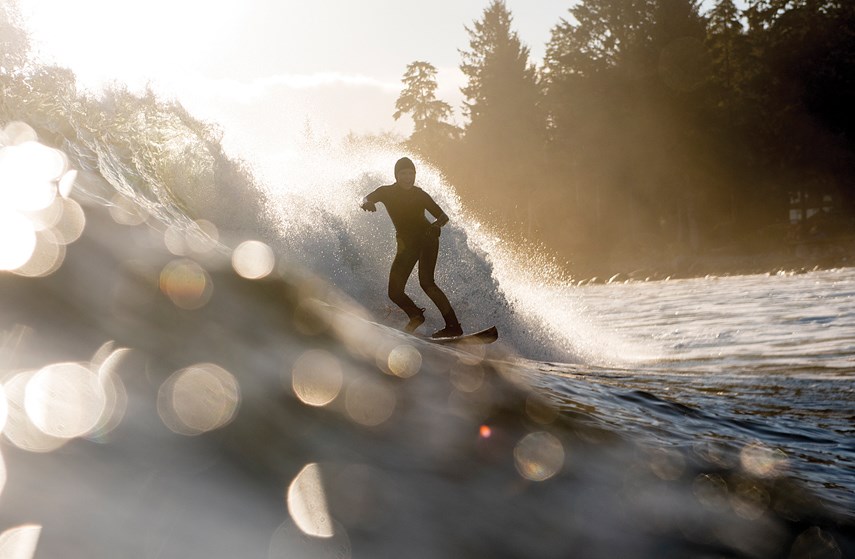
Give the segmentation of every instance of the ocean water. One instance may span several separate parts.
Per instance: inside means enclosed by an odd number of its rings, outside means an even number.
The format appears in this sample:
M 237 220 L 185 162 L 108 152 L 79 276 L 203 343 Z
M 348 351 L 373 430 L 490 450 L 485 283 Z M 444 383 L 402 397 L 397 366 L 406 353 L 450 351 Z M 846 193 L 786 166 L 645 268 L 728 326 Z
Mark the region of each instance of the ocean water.
M 855 270 L 578 286 L 538 251 L 523 251 L 471 217 L 444 176 L 420 161 L 418 181 L 452 217 L 443 234 L 438 277 L 468 330 L 497 324 L 501 340 L 488 347 L 444 347 L 399 332 L 403 319 L 384 296 L 394 240 L 387 217 L 358 211 L 359 198 L 388 179 L 397 151 L 378 147 L 305 146 L 297 158 L 235 166 L 216 141 L 201 139 L 163 106 L 147 106 L 150 125 L 127 142 L 105 132 L 81 127 L 60 147 L 67 158 L 43 181 L 60 183 L 43 210 L 17 211 L 13 223 L 31 222 L 36 241 L 4 231 L 3 262 L 10 262 L 28 247 L 32 261 L 0 276 L 0 370 L 3 443 L 0 456 L 0 555 L 19 557 L 844 557 L 855 554 L 855 448 L 853 442 Z M 428 331 L 439 322 L 429 306 Z
M 604 355 L 583 367 L 537 363 L 537 383 L 562 401 L 562 394 L 572 394 L 579 383 L 602 386 L 609 397 L 597 402 L 595 414 L 622 432 L 663 445 L 689 446 L 722 445 L 738 449 L 757 444 L 780 453 L 781 465 L 846 511 L 855 510 L 855 441 L 853 437 L 855 397 L 855 271 L 851 268 L 796 274 L 790 273 L 627 283 L 566 288 L 555 295 L 576 298 L 586 314 L 628 345 L 625 351 Z

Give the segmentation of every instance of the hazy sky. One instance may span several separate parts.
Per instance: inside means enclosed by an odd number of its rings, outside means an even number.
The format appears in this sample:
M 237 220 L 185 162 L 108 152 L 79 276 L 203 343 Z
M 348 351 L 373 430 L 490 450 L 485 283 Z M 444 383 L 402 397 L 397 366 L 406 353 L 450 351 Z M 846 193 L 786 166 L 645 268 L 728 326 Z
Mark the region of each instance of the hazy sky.
M 249 127 L 256 118 L 258 127 L 305 129 L 306 123 L 335 137 L 351 130 L 361 133 L 394 130 L 406 134 L 410 125 L 405 119 L 397 123 L 391 118 L 406 64 L 423 59 L 440 68 L 439 96 L 459 109 L 463 77 L 457 68 L 460 61 L 458 49 L 469 47 L 465 26 L 480 18 L 489 0 L 434 0 L 430 2 L 404 2 L 388 0 L 252 0 L 212 2 L 208 0 L 149 0 L 142 2 L 107 0 L 19 0 L 36 42 L 45 56 L 73 69 L 85 85 L 115 79 L 137 84 L 150 80 L 161 90 L 170 92 L 208 118 L 241 118 Z M 533 60 L 540 61 L 551 29 L 572 5 L 572 0 L 507 0 L 519 36 L 531 48 Z

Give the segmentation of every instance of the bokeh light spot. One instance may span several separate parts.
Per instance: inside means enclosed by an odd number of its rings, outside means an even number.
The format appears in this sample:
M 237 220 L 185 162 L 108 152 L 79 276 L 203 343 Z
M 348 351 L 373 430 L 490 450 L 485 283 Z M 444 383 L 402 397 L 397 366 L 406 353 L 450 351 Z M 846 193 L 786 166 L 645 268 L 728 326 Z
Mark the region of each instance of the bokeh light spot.
M 546 432 L 535 432 L 524 437 L 516 446 L 514 450 L 515 463 L 518 471 L 524 478 L 534 481 L 544 481 L 552 477 L 560 471 L 564 464 L 565 454 L 561 442 L 554 436 Z
M 160 417 L 169 429 L 179 434 L 191 436 L 197 435 L 226 426 L 236 415 L 240 402 L 240 392 L 238 382 L 230 372 L 209 362 L 192 366 L 174 373 L 159 389 L 157 406 Z
M 7 559 L 32 559 L 35 555 L 42 528 L 40 525 L 25 525 L 9 529 L 0 534 L 0 558 Z
M 1 384 L 0 386 L 0 435 L 3 432 L 6 422 L 8 415 L 8 404 L 5 390 Z
M 0 497 L 2 497 L 3 490 L 4 490 L 7 479 L 7 471 L 4 458 L 1 452 L 0 455 Z
M 526 413 L 528 417 L 537 423 L 545 425 L 554 422 L 557 418 L 559 413 L 557 407 L 549 402 L 540 397 L 535 395 L 530 395 L 526 401 Z
M 458 390 L 469 393 L 477 391 L 483 384 L 485 374 L 483 368 L 477 365 L 458 365 L 453 367 L 450 373 L 450 380 L 454 387 Z
M 776 475 L 786 468 L 787 462 L 787 458 L 785 453 L 779 449 L 772 449 L 760 443 L 753 443 L 744 447 L 740 453 L 740 462 L 744 470 L 750 474 L 762 477 L 772 477 Z
M 652 452 L 649 463 L 651 470 L 656 476 L 665 481 L 673 481 L 679 479 L 685 470 L 685 460 L 680 452 L 674 450 L 658 449 Z
M 62 217 L 53 230 L 59 239 L 57 240 L 63 244 L 69 244 L 77 240 L 82 234 L 84 230 L 86 221 L 84 212 L 81 206 L 77 202 L 72 199 L 62 199 Z
M 61 197 L 68 198 L 72 191 L 76 181 L 78 173 L 77 170 L 72 169 L 64 174 L 58 183 L 58 190 Z
M 395 375 L 401 378 L 410 378 L 419 372 L 422 364 L 422 355 L 415 347 L 406 344 L 395 347 L 389 354 L 388 359 L 388 366 L 390 371 Z
M 311 463 L 305 466 L 290 484 L 287 494 L 287 504 L 289 513 L 293 521 L 302 532 L 311 536 L 323 538 L 329 538 L 334 535 L 334 531 L 329 513 L 324 489 L 318 464 Z
M 36 246 L 30 259 L 23 265 L 14 270 L 15 274 L 26 277 L 45 277 L 53 273 L 61 267 L 66 255 L 66 246 L 57 242 L 56 237 L 52 231 L 48 229 L 36 232 Z
M 325 406 L 334 400 L 340 392 L 343 384 L 343 373 L 339 360 L 329 353 L 322 350 L 309 350 L 299 357 L 292 369 L 291 382 L 294 393 L 303 403 L 314 406 Z
M 33 254 L 37 243 L 36 234 L 32 222 L 18 213 L 0 208 L 0 270 L 14 270 L 26 264 Z
M 37 134 L 33 128 L 24 122 L 18 121 L 13 121 L 6 125 L 6 126 L 3 130 L 3 134 L 7 139 L 9 145 L 16 145 L 31 141 L 37 141 Z
M 190 310 L 198 309 L 207 304 L 211 297 L 213 292 L 212 282 L 209 275 L 202 267 L 192 260 L 183 259 L 170 262 L 163 270 L 160 275 L 160 290 L 169 297 L 175 305 L 183 309 Z
M 346 408 L 349 415 L 356 423 L 367 426 L 377 426 L 388 420 L 392 415 L 396 406 L 396 397 L 393 391 L 377 380 L 367 378 L 354 381 L 348 388 L 346 396 Z
M 203 254 L 212 250 L 217 246 L 219 239 L 219 231 L 215 224 L 207 220 L 201 219 L 194 222 L 198 230 L 191 230 L 186 238 L 187 246 L 196 253 Z
M 479 429 L 479 436 L 484 439 L 490 438 L 492 434 L 492 430 L 490 426 L 486 425 L 481 425 Z
M 713 474 L 701 474 L 693 481 L 693 493 L 700 503 L 706 507 L 712 509 L 723 509 L 726 505 L 728 501 L 729 491 L 727 484 L 720 476 Z
M 241 276 L 248 279 L 259 279 L 265 277 L 271 273 L 275 266 L 275 259 L 273 251 L 268 245 L 259 241 L 249 240 L 241 243 L 234 251 L 232 255 L 232 265 L 236 272 Z
M 176 225 L 170 225 L 164 233 L 164 241 L 165 245 L 170 252 L 177 256 L 186 256 L 188 249 L 183 229 Z
M 754 483 L 746 480 L 736 486 L 730 496 L 730 505 L 734 512 L 740 517 L 747 520 L 756 520 L 763 516 L 767 509 L 770 501 L 770 496 L 766 490 Z
M 30 419 L 39 430 L 53 437 L 68 439 L 83 436 L 93 429 L 101 419 L 106 405 L 106 396 L 97 375 L 82 365 L 75 363 L 59 363 L 42 368 L 27 384 L 25 396 L 25 409 Z
M 3 434 L 7 440 L 17 447 L 25 451 L 42 453 L 54 451 L 64 445 L 69 439 L 54 437 L 45 433 L 36 427 L 26 413 L 25 404 L 25 399 L 27 384 L 36 375 L 35 370 L 16 374 L 4 384 L 8 405 L 8 414 Z
M 113 196 L 109 210 L 111 216 L 116 223 L 129 226 L 135 226 L 144 223 L 148 218 L 148 212 L 134 201 L 118 193 Z
M 109 434 L 118 426 L 126 413 L 128 400 L 127 390 L 118 374 L 118 368 L 132 351 L 127 348 L 120 348 L 111 352 L 97 367 L 97 373 L 105 393 L 106 403 L 101 419 L 91 432 L 88 438 L 98 441 L 104 441 Z M 97 364 L 93 360 L 93 367 Z

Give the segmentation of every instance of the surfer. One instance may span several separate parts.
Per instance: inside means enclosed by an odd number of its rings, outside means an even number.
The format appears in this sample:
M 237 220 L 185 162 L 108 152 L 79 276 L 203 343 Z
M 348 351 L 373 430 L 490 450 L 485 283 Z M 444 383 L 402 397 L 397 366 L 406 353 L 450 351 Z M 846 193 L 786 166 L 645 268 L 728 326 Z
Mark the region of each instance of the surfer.
M 375 212 L 377 202 L 383 203 L 391 219 L 396 231 L 397 251 L 389 274 L 388 297 L 410 317 L 404 331 L 413 332 L 425 321 L 424 308 L 419 308 L 405 292 L 406 283 L 417 261 L 419 265 L 419 282 L 422 289 L 435 304 L 445 320 L 445 327 L 431 335 L 436 338 L 461 336 L 462 329 L 455 313 L 446 296 L 435 282 L 434 277 L 438 254 L 441 227 L 448 223 L 449 218 L 435 201 L 424 191 L 415 185 L 416 170 L 413 162 L 405 156 L 396 162 L 394 170 L 396 182 L 391 185 L 381 186 L 366 196 L 360 205 L 364 211 Z M 431 224 L 425 216 L 426 209 L 436 219 Z

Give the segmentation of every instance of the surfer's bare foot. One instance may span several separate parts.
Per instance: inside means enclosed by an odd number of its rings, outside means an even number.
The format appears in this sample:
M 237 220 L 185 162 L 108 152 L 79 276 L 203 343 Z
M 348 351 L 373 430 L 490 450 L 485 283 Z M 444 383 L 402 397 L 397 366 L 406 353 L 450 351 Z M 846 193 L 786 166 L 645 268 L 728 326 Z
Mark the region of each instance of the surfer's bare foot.
M 446 325 L 446 327 L 436 332 L 431 336 L 434 338 L 438 338 L 453 337 L 462 335 L 463 333 L 462 327 L 458 324 L 449 324 L 451 325 Z
M 409 321 L 405 327 L 404 326 L 404 331 L 410 333 L 414 332 L 419 326 L 425 322 L 425 317 L 423 313 L 424 308 L 420 310 L 423 311 L 417 315 L 411 316 Z

